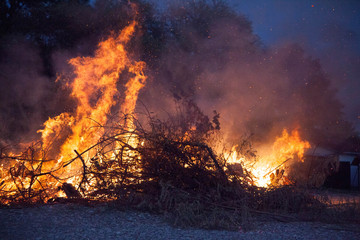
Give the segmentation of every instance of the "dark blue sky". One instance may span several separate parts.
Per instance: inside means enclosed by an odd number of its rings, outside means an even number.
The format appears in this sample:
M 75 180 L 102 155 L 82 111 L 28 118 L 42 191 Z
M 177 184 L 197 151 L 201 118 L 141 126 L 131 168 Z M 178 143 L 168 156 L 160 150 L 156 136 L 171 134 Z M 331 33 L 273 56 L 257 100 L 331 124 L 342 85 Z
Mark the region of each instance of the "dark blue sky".
M 328 30 L 332 25 L 336 24 L 346 29 L 359 33 L 360 29 L 360 13 L 359 11 L 360 1 L 327 1 L 305 0 L 298 1 L 296 0 L 255 0 L 251 1 L 227 1 L 240 12 L 246 15 L 252 21 L 253 25 L 254 31 L 261 36 L 262 40 L 267 44 L 274 44 L 280 41 L 287 39 L 293 40 L 299 38 L 302 40 L 311 42 L 320 40 L 324 41 L 322 34 Z

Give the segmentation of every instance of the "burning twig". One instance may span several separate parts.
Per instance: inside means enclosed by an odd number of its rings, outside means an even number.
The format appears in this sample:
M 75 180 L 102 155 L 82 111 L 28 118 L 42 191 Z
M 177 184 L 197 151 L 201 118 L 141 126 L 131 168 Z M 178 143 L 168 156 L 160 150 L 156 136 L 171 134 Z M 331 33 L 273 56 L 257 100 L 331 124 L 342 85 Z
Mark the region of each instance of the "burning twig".
M 289 158 L 287 159 L 279 165 L 274 168 L 265 174 L 263 177 L 265 177 L 270 174 L 277 170 L 278 169 L 287 162 L 293 159 L 291 158 Z
M 82 163 L 83 169 L 83 173 L 82 178 L 80 182 L 77 190 L 82 189 L 82 187 L 81 187 L 84 181 L 87 182 L 86 173 L 87 175 L 86 169 L 86 165 L 84 160 L 80 154 L 75 150 L 74 151 L 81 161 Z

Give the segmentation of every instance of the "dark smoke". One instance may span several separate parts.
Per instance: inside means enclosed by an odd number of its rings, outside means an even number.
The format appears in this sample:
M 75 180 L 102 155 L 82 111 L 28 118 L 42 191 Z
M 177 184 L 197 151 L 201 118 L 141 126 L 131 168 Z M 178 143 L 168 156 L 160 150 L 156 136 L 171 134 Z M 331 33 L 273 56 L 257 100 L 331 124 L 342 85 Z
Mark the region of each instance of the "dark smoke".
M 42 112 L 45 113 L 48 107 L 52 107 L 52 103 L 48 101 L 49 99 L 48 93 L 51 93 L 51 84 L 48 80 L 42 73 L 43 68 L 41 62 L 38 52 L 26 43 L 20 40 L 14 41 L 6 44 L 7 48 L 2 54 L 2 61 L 0 62 L 1 76 L 1 85 L 0 100 L 1 106 L 0 111 L 0 135 L 2 140 L 20 140 L 16 138 L 29 132 L 35 133 L 38 128 L 33 123 L 38 122 L 43 119 Z
M 131 55 L 147 62 L 148 84 L 141 94 L 140 99 L 150 110 L 164 116 L 176 111 L 176 103 L 191 101 L 197 103 L 204 113 L 211 116 L 214 110 L 220 113 L 221 129 L 228 140 L 235 143 L 245 134 L 252 134 L 255 142 L 267 142 L 284 128 L 299 128 L 302 136 L 313 144 L 326 147 L 336 148 L 353 133 L 352 126 L 344 119 L 342 103 L 336 98 L 336 91 L 322 68 L 321 63 L 296 44 L 287 43 L 275 50 L 266 48 L 252 30 L 251 22 L 245 17 L 233 11 L 223 1 L 181 1 L 176 4 L 170 5 L 168 10 L 158 12 L 148 3 L 137 0 L 141 28 L 131 45 Z M 56 76 L 50 73 L 71 72 L 66 64 L 66 60 L 77 55 L 91 55 L 96 43 L 112 30 L 117 31 L 122 28 L 133 15 L 127 1 L 96 1 L 94 7 L 80 1 L 75 4 L 54 1 L 52 8 L 47 9 L 56 25 L 33 25 L 26 29 L 12 27 L 1 40 L 8 48 L 1 48 L 4 57 L 0 64 L 1 98 L 1 119 L 0 138 L 4 141 L 21 139 L 25 136 L 34 136 L 43 121 L 64 111 L 71 111 L 73 103 L 67 95 L 69 90 L 61 88 L 61 82 L 55 82 Z M 45 36 L 52 36 L 51 42 L 38 42 Z M 40 5 L 28 7 L 39 13 Z M 71 41 L 65 41 L 69 35 Z M 14 41 L 16 35 L 20 40 Z M 45 48 L 47 54 L 42 54 Z

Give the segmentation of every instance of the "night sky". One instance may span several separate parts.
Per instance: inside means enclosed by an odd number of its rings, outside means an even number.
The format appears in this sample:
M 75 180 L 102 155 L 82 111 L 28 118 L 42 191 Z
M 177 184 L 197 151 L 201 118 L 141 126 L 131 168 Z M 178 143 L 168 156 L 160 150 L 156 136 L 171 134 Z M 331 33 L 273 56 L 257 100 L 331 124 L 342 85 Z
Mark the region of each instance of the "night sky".
M 337 90 L 339 98 L 344 105 L 344 112 L 348 120 L 352 122 L 359 133 L 360 129 L 360 20 L 360 1 L 355 0 L 351 1 L 333 0 L 329 1 L 309 0 L 298 1 L 294 0 L 245 0 L 241 1 L 231 0 L 224 0 L 238 12 L 246 16 L 252 23 L 254 33 L 259 36 L 265 48 L 277 48 L 284 44 L 295 43 L 303 47 L 308 55 L 314 58 L 319 58 L 323 68 L 334 86 Z M 149 0 L 160 7 L 160 9 L 165 9 L 166 5 L 172 2 L 182 2 L 174 0 L 165 0 L 161 1 Z

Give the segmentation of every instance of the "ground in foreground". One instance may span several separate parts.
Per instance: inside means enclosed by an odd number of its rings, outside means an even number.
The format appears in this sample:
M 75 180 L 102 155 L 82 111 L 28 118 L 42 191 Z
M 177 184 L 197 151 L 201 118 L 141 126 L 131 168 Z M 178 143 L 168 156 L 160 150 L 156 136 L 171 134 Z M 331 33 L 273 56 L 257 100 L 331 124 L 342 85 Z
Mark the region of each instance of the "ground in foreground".
M 0 239 L 360 239 L 360 231 L 358 225 L 341 225 L 327 224 L 315 222 L 298 222 L 256 221 L 252 230 L 245 232 L 240 228 L 236 231 L 203 230 L 199 229 L 182 229 L 171 226 L 167 223 L 159 216 L 146 213 L 126 210 L 121 210 L 111 207 L 105 205 L 87 206 L 72 204 L 55 204 L 35 207 L 17 208 L 6 208 L 0 209 Z

